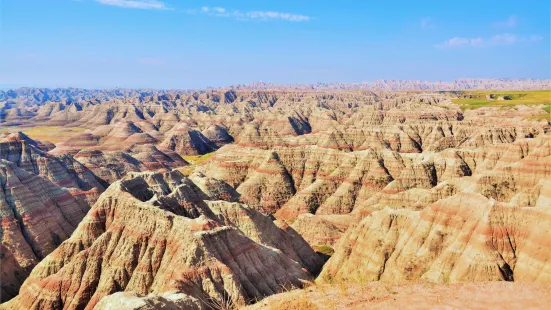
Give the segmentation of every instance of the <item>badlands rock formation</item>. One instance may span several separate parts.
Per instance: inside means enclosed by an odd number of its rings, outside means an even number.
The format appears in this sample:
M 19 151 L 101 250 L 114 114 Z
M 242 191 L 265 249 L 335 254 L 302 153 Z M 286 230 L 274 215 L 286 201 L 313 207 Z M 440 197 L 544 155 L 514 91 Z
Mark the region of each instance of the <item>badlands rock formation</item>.
M 4 136 L 0 142 L 0 183 L 2 187 L 0 202 L 0 217 L 2 224 L 0 235 L 2 241 L 0 261 L 2 277 L 0 294 L 3 302 L 17 295 L 19 288 L 34 266 L 70 236 L 104 188 L 95 178 L 93 174 L 70 156 L 54 157 L 42 151 L 38 143 L 21 134 Z
M 191 180 L 176 171 L 162 174 L 146 173 L 128 175 L 124 180 L 113 183 L 91 209 L 70 238 L 64 242 L 50 255 L 36 266 L 21 288 L 19 296 L 3 306 L 7 309 L 92 309 L 103 297 L 122 291 L 154 296 L 136 301 L 136 297 L 127 297 L 138 304 L 163 303 L 187 303 L 203 307 L 215 300 L 219 302 L 230 300 L 236 303 L 245 303 L 281 291 L 283 287 L 301 286 L 320 270 L 321 261 L 305 241 L 295 233 L 278 228 L 269 218 L 241 204 L 210 200 Z M 107 303 L 120 301 L 111 297 L 99 304 L 100 308 Z M 166 294 L 188 294 L 176 300 Z
M 244 304 L 295 286 L 300 287 L 319 273 L 323 262 L 311 247 L 335 250 L 321 271 L 318 284 L 419 281 L 441 283 L 471 281 L 551 282 L 551 130 L 542 105 L 463 109 L 452 103 L 453 92 L 365 91 L 369 89 L 420 88 L 459 89 L 472 86 L 489 87 L 548 88 L 548 81 L 510 80 L 478 81 L 463 80 L 447 85 L 386 81 L 352 87 L 349 91 L 327 91 L 322 89 L 347 88 L 341 85 L 319 85 L 304 91 L 299 87 L 283 90 L 262 90 L 272 85 L 240 86 L 230 90 L 178 91 L 146 91 L 20 90 L 0 95 L 4 122 L 28 125 L 77 127 L 85 130 L 58 143 L 36 142 L 21 134 L 5 135 L 0 146 L 4 179 L 5 210 L 2 214 L 2 254 L 2 265 L 19 267 L 2 282 L 3 295 L 14 296 L 25 279 L 17 297 L 2 306 L 9 309 L 143 308 L 174 307 L 204 308 L 215 303 Z M 20 210 L 30 214 L 41 209 L 37 218 L 18 218 Z M 31 184 L 44 184 L 42 192 L 30 192 Z M 11 197 L 30 202 L 19 205 Z
M 2 188 L 0 200 L 2 223 L 1 237 L 2 241 L 2 251 L 1 268 L 2 276 L 1 295 L 5 300 L 17 295 L 19 286 L 37 263 L 69 237 L 88 211 L 88 205 L 83 201 L 78 199 L 67 189 L 59 186 L 44 178 L 28 172 L 5 160 L 0 160 L 0 181 Z

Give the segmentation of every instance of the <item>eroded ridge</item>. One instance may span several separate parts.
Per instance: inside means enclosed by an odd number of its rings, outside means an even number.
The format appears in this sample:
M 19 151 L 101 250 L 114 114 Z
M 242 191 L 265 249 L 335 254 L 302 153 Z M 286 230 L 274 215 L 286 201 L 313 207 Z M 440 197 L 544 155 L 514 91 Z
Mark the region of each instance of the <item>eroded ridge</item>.
M 101 196 L 72 235 L 36 267 L 21 288 L 19 296 L 4 305 L 5 309 L 62 309 L 93 308 L 104 296 L 123 291 L 145 295 L 152 293 L 160 295 L 170 292 L 178 292 L 188 295 L 197 300 L 200 306 L 210 299 L 230 299 L 235 302 L 247 302 L 273 294 L 288 286 L 300 286 L 321 268 L 321 261 L 306 242 L 297 234 L 277 227 L 268 217 L 241 204 L 222 201 L 213 201 L 189 179 L 175 171 L 162 174 L 148 173 L 136 173 L 112 184 Z

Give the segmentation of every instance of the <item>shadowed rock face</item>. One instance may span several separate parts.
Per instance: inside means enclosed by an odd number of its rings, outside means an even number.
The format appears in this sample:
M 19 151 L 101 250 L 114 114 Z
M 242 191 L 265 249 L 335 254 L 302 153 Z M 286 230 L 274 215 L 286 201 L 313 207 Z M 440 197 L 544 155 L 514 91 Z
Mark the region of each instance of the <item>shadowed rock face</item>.
M 69 237 L 104 189 L 93 174 L 70 155 L 60 156 L 52 156 L 41 150 L 39 143 L 20 133 L 4 136 L 0 142 L 0 181 L 2 188 L 0 201 L 1 207 L 0 219 L 2 224 L 0 235 L 2 242 L 0 262 L 2 270 L 1 299 L 5 301 L 17 295 L 20 286 L 35 265 Z
M 81 196 L 92 205 L 104 188 L 98 181 L 94 174 L 71 156 L 70 155 L 60 156 L 53 156 L 41 150 L 39 143 L 20 133 L 3 136 L 0 140 L 0 158 L 11 162 L 22 169 L 51 181 L 60 186 L 70 189 L 76 195 Z
M 0 234 L 2 242 L 1 270 L 2 274 L 1 294 L 3 301 L 15 296 L 20 286 L 36 264 L 69 237 L 89 209 L 88 203 L 76 197 L 68 189 L 59 186 L 44 178 L 28 172 L 5 160 L 0 160 L 0 184 L 2 188 L 0 195 L 0 211 L 2 227 Z
M 190 296 L 189 303 L 203 305 L 205 300 L 230 298 L 234 301 L 246 302 L 269 295 L 291 285 L 300 286 L 321 268 L 321 260 L 298 234 L 278 228 L 269 218 L 241 204 L 210 200 L 193 182 L 177 172 L 162 174 L 142 173 L 132 174 L 122 181 L 115 182 L 101 196 L 71 236 L 35 268 L 20 290 L 20 295 L 4 306 L 9 309 L 62 309 L 93 308 L 103 297 L 123 291 L 144 295 L 151 293 L 158 295 L 175 292 Z M 146 303 L 165 302 L 162 296 L 139 301 Z

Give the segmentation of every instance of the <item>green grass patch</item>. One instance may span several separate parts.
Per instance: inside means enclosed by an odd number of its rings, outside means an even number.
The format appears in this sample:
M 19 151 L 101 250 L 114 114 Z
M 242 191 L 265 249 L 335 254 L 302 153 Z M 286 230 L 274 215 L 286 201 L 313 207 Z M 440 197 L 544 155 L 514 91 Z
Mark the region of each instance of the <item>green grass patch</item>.
M 57 143 L 63 141 L 69 137 L 82 132 L 86 131 L 86 128 L 73 127 L 53 126 L 47 126 L 25 127 L 13 126 L 11 127 L 1 127 L 0 132 L 22 132 L 28 136 L 32 139 L 40 141 L 48 141 L 53 143 Z
M 526 117 L 525 119 L 529 120 L 533 120 L 540 121 L 545 120 L 549 122 L 551 122 L 551 114 L 547 113 L 549 114 L 543 114 Z
M 335 251 L 331 246 L 327 245 L 315 245 L 311 247 L 318 253 L 320 253 L 329 256 L 329 257 L 333 255 Z
M 191 164 L 194 165 L 199 165 L 203 164 L 209 160 L 215 153 L 216 152 L 212 152 L 207 154 L 201 155 L 194 155 L 182 156 L 183 158 Z
M 181 157 L 191 165 L 183 167 L 176 169 L 186 176 L 188 176 L 192 174 L 198 166 L 205 164 L 209 159 L 211 159 L 215 152 L 212 152 L 207 154 L 201 155 L 186 155 Z
M 518 105 L 545 105 L 544 110 L 550 114 L 551 108 L 551 90 L 545 90 L 543 91 L 477 91 L 455 92 L 453 93 L 459 98 L 451 100 L 454 103 L 460 105 L 462 110 L 475 109 L 485 107 L 510 107 Z M 498 97 L 510 98 L 510 100 L 497 100 Z M 495 99 L 488 99 L 487 95 L 493 94 Z

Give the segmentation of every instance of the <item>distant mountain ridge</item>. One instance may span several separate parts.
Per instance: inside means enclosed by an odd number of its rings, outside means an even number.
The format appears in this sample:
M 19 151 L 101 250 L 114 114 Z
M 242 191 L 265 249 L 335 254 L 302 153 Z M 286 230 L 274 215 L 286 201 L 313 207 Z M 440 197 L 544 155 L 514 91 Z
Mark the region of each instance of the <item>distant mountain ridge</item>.
M 242 90 L 362 90 L 385 91 L 453 91 L 476 90 L 544 90 L 551 89 L 551 80 L 525 79 L 457 79 L 450 82 L 442 81 L 400 80 L 377 80 L 368 82 L 354 83 L 327 83 L 305 84 L 278 84 L 258 82 L 259 83 L 242 84 L 233 86 L 232 88 Z
M 315 91 L 356 90 L 379 91 L 454 91 L 477 90 L 551 90 L 551 80 L 525 79 L 458 79 L 450 82 L 442 81 L 398 80 L 377 80 L 369 82 L 353 83 L 326 83 L 304 84 L 282 84 L 259 82 L 244 84 L 238 84 L 226 87 L 194 89 L 141 89 L 121 88 L 103 89 L 65 88 L 39 88 L 25 87 L 0 91 L 0 101 L 6 101 L 12 99 L 22 99 L 26 101 L 44 102 L 49 101 L 65 101 L 96 100 L 104 101 L 119 98 L 142 98 L 150 96 L 162 96 L 168 94 L 188 94 L 196 92 L 201 93 L 216 90 L 282 90 Z

